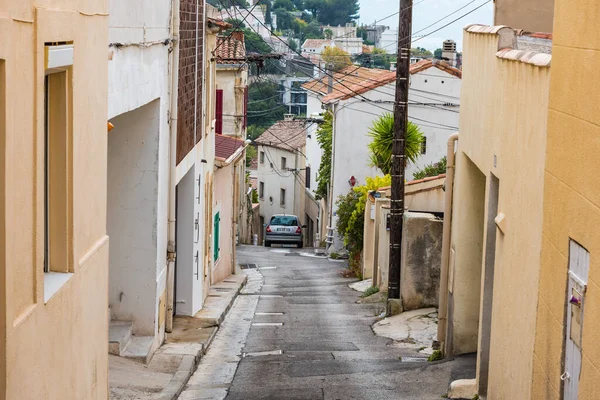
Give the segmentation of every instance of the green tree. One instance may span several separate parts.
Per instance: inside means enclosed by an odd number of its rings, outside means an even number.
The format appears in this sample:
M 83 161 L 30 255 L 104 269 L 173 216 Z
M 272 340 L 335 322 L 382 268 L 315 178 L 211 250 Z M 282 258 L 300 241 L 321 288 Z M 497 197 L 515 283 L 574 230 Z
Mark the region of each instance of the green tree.
M 298 45 L 296 41 L 292 38 L 288 38 L 288 42 L 287 43 L 291 50 L 295 52 L 298 52 Z
M 313 18 L 317 18 L 322 24 L 336 26 L 357 20 L 359 17 L 359 0 L 304 0 L 304 8 L 312 14 Z
M 422 179 L 429 177 L 434 177 L 446 173 L 447 160 L 445 155 L 441 160 L 436 163 L 429 164 L 424 167 L 413 174 L 413 179 L 417 180 Z
M 248 120 L 248 137 L 255 140 L 256 128 L 252 128 L 252 126 L 265 129 L 269 127 L 281 119 L 287 111 L 287 107 L 282 103 L 279 94 L 279 85 L 273 82 L 265 81 L 259 81 L 252 83 L 249 87 Z
M 290 0 L 275 0 L 272 7 L 276 10 L 279 9 L 284 9 L 288 11 L 294 11 L 295 7 L 292 1 Z
M 335 47 L 327 47 L 322 53 L 321 58 L 327 63 L 333 65 L 333 71 L 337 72 L 353 64 L 350 54 L 339 48 Z
M 338 197 L 336 204 L 336 213 L 337 217 L 336 230 L 344 239 L 344 243 L 350 254 L 350 267 L 356 276 L 360 277 L 360 256 L 363 248 L 364 236 L 364 220 L 366 204 L 369 193 L 391 184 L 391 177 L 387 175 L 382 177 L 367 178 L 365 185 L 359 186 L 350 190 L 348 194 Z
M 253 145 L 251 145 L 246 148 L 246 167 L 250 167 L 251 165 L 252 160 L 257 157 L 257 148 Z
M 373 65 L 375 66 L 373 67 L 389 70 L 391 65 L 391 61 L 395 61 L 395 56 L 388 54 L 386 50 L 379 48 L 375 48 L 372 53 Z
M 331 177 L 332 144 L 333 120 L 333 116 L 330 112 L 326 112 L 324 116 L 324 122 L 319 127 L 316 133 L 317 142 L 322 150 L 322 155 L 317 177 L 317 189 L 315 193 L 317 200 L 328 198 L 328 190 L 330 185 Z
M 425 48 L 418 47 L 416 48 L 411 49 L 411 55 L 418 57 L 428 58 L 432 58 L 433 57 L 433 53 Z
M 317 20 L 314 20 L 304 26 L 301 31 L 302 40 L 311 39 L 319 39 L 324 37 L 323 32 L 321 26 Z
M 442 57 L 442 50 L 443 49 L 439 48 L 435 50 L 433 54 L 434 54 L 434 58 L 439 59 L 443 58 Z
M 391 166 L 394 131 L 394 116 L 390 113 L 386 113 L 374 121 L 369 131 L 369 135 L 373 140 L 368 146 L 370 154 L 371 165 L 378 168 L 385 174 L 391 173 Z M 411 122 L 409 122 L 406 140 L 406 159 L 408 163 L 414 163 L 421 156 L 421 148 L 424 136 L 419 127 Z

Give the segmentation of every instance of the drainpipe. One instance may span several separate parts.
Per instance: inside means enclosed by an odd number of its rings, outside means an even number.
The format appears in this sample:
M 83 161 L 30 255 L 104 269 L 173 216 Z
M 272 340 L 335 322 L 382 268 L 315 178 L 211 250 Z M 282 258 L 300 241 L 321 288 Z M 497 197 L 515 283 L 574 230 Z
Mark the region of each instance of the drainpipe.
M 171 103 L 170 108 L 170 132 L 169 165 L 170 170 L 169 181 L 168 230 L 167 263 L 167 287 L 166 304 L 167 308 L 166 319 L 166 332 L 171 333 L 173 328 L 174 295 L 175 283 L 174 285 L 176 253 L 176 245 L 175 241 L 176 231 L 176 169 L 177 119 L 178 107 L 177 103 L 178 93 L 178 77 L 179 61 L 178 57 L 179 47 L 179 0 L 172 0 L 172 10 L 171 27 L 173 46 L 169 58 L 171 76 L 170 99 Z
M 445 348 L 447 329 L 448 301 L 448 286 L 449 264 L 449 257 L 451 242 L 452 210 L 453 192 L 455 168 L 455 143 L 458 141 L 459 133 L 455 133 L 449 136 L 447 147 L 447 162 L 445 192 L 445 205 L 443 227 L 443 234 L 441 271 L 439 295 L 439 301 L 438 342 L 440 343 L 441 349 Z
M 332 157 L 331 166 L 330 178 L 329 191 L 328 202 L 329 214 L 329 218 L 327 237 L 331 231 L 331 243 L 328 243 L 328 249 L 334 245 L 335 239 L 335 229 L 333 226 L 333 204 L 335 200 L 333 198 L 333 190 L 335 165 L 336 125 L 336 105 L 334 102 L 332 105 L 332 112 L 333 116 L 332 123 L 332 150 L 331 159 Z

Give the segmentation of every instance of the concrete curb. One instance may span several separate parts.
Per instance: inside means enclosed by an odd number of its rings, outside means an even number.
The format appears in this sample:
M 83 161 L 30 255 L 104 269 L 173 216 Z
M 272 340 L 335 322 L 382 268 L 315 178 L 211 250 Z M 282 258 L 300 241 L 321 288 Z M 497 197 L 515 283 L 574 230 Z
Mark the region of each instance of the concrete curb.
M 177 371 L 163 390 L 156 397 L 157 400 L 176 400 L 183 391 L 187 383 L 198 367 L 202 357 L 208 350 L 215 338 L 220 326 L 229 312 L 235 300 L 239 295 L 246 284 L 248 279 L 246 276 L 233 296 L 230 302 L 226 307 L 217 320 L 216 327 L 206 344 L 206 345 L 199 349 L 196 355 L 184 355 Z
M 168 384 L 157 397 L 158 400 L 176 400 L 182 392 L 191 376 L 197 368 L 198 363 L 196 359 L 201 357 L 201 350 L 197 357 L 190 355 L 184 356 L 178 370 Z

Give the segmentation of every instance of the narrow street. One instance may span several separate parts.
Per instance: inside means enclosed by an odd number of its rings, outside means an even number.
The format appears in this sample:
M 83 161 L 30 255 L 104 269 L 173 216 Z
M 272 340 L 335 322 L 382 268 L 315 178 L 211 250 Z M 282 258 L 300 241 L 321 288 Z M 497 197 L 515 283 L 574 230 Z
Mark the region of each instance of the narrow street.
M 283 400 L 388 399 L 438 399 L 446 394 L 450 381 L 474 376 L 475 360 L 471 357 L 435 363 L 417 362 L 406 359 L 406 350 L 392 346 L 391 340 L 375 336 L 371 328 L 383 308 L 383 304 L 358 304 L 361 295 L 347 286 L 355 280 L 342 277 L 345 264 L 311 256 L 312 250 L 284 249 L 243 246 L 238 248 L 238 260 L 241 265 L 250 264 L 250 268 L 243 270 L 249 277 L 248 284 L 236 302 L 196 372 L 179 399 Z

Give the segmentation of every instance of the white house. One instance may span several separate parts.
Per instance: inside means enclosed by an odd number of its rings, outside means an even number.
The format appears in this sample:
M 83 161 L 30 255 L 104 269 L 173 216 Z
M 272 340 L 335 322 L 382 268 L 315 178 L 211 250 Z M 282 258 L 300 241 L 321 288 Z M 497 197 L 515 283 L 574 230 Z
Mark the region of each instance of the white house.
M 414 173 L 429 164 L 436 163 L 447 154 L 447 139 L 450 134 L 458 131 L 460 110 L 460 100 L 462 71 L 449 65 L 444 62 L 430 59 L 417 62 L 410 66 L 411 79 L 409 93 L 409 120 L 420 127 L 424 134 L 425 140 L 421 156 L 415 164 L 409 165 L 406 171 L 407 180 L 412 180 Z
M 231 7 L 222 9 L 220 12 L 220 17 L 222 20 L 233 19 L 244 21 L 244 25 L 258 33 L 263 39 L 268 40 L 271 36 L 271 32 L 266 26 L 266 16 L 261 6 L 254 7 L 250 13 L 250 9 L 243 8 L 239 6 L 233 6 Z M 274 13 L 272 13 L 271 18 L 274 26 L 276 26 L 276 18 Z
M 363 54 L 363 39 L 357 35 L 357 28 L 354 23 L 348 23 L 344 26 L 337 26 L 337 27 L 326 25 L 328 26 L 323 27 L 324 32 L 328 30 L 332 32 L 332 39 L 334 40 L 335 46 L 352 55 Z
M 254 141 L 258 146 L 258 191 L 260 203 L 261 225 L 268 222 L 274 214 L 288 214 L 298 216 L 304 225 L 316 227 L 318 217 L 306 204 L 306 150 L 307 124 L 306 120 L 297 120 L 291 115 L 286 115 L 284 120 L 276 123 Z M 304 236 L 306 245 L 312 245 L 313 239 L 310 232 Z
M 170 51 L 172 47 L 171 0 L 151 0 L 143 7 L 151 12 L 140 12 L 139 5 L 119 0 L 109 0 L 109 38 L 110 44 L 108 117 L 114 128 L 108 133 L 107 230 L 110 238 L 109 305 L 111 321 L 110 352 L 147 361 L 164 339 L 167 278 L 167 231 L 169 191 L 170 122 L 168 118 L 171 107 L 171 81 L 169 73 Z M 132 332 L 132 345 L 128 346 L 126 340 Z
M 322 54 L 326 48 L 331 47 L 335 47 L 335 43 L 333 40 L 325 39 L 307 39 L 301 46 L 301 55 L 312 60 L 320 60 Z
M 395 72 L 377 69 L 358 68 L 353 66 L 334 74 L 333 80 L 326 77 L 305 83 L 303 87 L 309 92 L 308 107 L 309 116 L 320 112 L 325 108 L 332 112 L 334 117 L 331 185 L 327 212 L 329 223 L 329 240 L 337 251 L 342 247 L 342 241 L 335 232 L 336 219 L 335 200 L 341 195 L 345 194 L 355 185 L 364 185 L 366 178 L 383 174 L 378 169 L 370 165 L 368 147 L 371 140 L 368 133 L 374 121 L 384 114 L 392 112 L 395 98 Z M 421 159 L 414 165 L 407 168 L 407 180 L 412 179 L 414 172 L 427 164 L 439 161 L 446 153 L 445 144 L 449 135 L 458 129 L 460 82 L 461 72 L 444 63 L 433 60 L 425 60 L 411 65 L 411 87 L 409 93 L 409 119 L 423 130 L 425 138 Z M 310 130 L 307 142 L 307 164 L 316 180 L 316 170 L 321 161 L 322 153 L 318 146 L 315 135 Z

